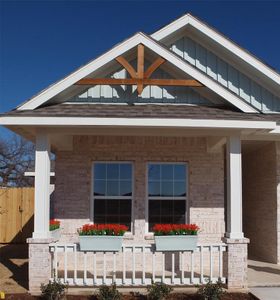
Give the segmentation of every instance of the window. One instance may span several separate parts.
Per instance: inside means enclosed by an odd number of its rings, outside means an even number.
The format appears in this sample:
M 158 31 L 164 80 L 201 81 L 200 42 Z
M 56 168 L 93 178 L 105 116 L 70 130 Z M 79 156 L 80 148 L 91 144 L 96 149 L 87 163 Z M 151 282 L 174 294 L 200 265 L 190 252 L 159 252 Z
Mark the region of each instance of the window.
M 123 224 L 128 226 L 131 231 L 132 194 L 132 163 L 103 163 L 94 163 L 93 172 L 94 179 L 93 194 L 94 208 L 93 206 L 94 216 L 94 223 L 98 224 L 103 223 Z
M 159 163 L 148 163 L 148 202 L 149 212 L 148 219 L 150 231 L 154 224 L 163 223 L 171 223 L 176 224 L 185 223 L 186 219 L 186 210 L 187 188 L 187 164 L 179 163 L 174 164 L 168 163 L 161 164 Z

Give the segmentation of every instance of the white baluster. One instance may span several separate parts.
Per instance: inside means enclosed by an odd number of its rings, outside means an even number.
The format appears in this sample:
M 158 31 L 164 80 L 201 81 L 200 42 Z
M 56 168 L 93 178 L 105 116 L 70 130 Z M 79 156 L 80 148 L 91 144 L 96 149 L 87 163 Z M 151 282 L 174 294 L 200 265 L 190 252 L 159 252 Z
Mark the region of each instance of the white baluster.
M 204 267 L 203 264 L 204 264 L 203 259 L 203 247 L 201 244 L 200 249 L 200 281 L 203 285 L 204 281 L 204 277 L 203 272 Z
M 74 244 L 74 281 L 73 279 L 74 284 L 77 284 L 77 244 Z
M 223 253 L 222 248 L 223 250 L 222 246 L 219 246 L 219 277 L 222 278 L 223 272 Z
M 152 254 L 152 280 L 154 283 L 155 279 L 155 253 L 153 249 Z
M 191 251 L 191 278 L 190 282 L 193 283 L 194 281 L 194 251 Z
M 57 247 L 55 244 L 54 249 L 54 267 L 55 265 L 54 272 L 54 278 L 57 279 L 58 275 L 58 270 L 57 255 Z
M 166 253 L 162 252 L 162 282 L 165 283 L 165 254 Z
M 117 282 L 116 281 L 116 252 L 113 252 L 113 283 Z
M 106 252 L 103 252 L 103 284 L 106 284 Z
M 142 263 L 143 267 L 142 274 L 142 283 L 145 284 L 145 246 L 143 246 L 142 249 Z
M 126 266 L 125 251 L 125 247 L 123 247 L 123 284 L 126 284 Z
M 180 252 L 181 269 L 181 282 L 183 285 L 185 280 L 184 279 L 184 252 Z
M 84 252 L 84 273 L 83 282 L 85 286 L 87 283 L 87 252 Z
M 175 255 L 173 251 L 171 255 L 172 259 L 172 272 L 171 279 L 171 283 L 174 284 L 174 275 L 175 261 Z
M 65 245 L 64 248 L 64 283 L 68 282 L 67 281 L 67 245 Z
M 213 277 L 213 249 L 211 245 L 210 247 L 210 281 L 212 281 Z
M 132 284 L 135 284 L 135 248 L 133 245 L 132 250 Z
M 96 257 L 96 252 L 93 252 L 93 278 L 94 276 L 93 281 L 95 286 L 97 283 L 97 272 Z

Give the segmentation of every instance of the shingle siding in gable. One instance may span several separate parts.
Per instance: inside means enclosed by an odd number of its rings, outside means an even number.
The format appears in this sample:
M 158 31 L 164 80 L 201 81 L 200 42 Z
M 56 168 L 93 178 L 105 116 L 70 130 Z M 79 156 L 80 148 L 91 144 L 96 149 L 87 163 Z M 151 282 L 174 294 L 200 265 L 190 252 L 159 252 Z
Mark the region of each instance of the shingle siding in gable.
M 265 112 L 280 112 L 280 98 L 272 94 L 266 89 L 242 73 L 219 57 L 195 41 L 188 37 L 183 37 L 171 45 L 170 49 L 203 72 L 207 74 L 212 78 L 220 83 L 249 103 L 255 107 Z

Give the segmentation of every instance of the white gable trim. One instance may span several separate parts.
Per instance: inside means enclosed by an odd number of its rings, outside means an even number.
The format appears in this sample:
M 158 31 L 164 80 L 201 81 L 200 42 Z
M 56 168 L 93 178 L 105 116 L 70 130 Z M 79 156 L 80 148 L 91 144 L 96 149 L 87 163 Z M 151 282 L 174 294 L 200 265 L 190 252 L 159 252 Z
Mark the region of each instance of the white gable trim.
M 200 82 L 239 109 L 244 112 L 251 113 L 259 112 L 249 104 L 239 98 L 221 85 L 198 70 L 172 52 L 160 45 L 154 40 L 142 33 L 137 33 L 137 34 L 112 49 L 70 75 L 52 86 L 19 107 L 16 109 L 21 110 L 31 110 L 35 109 L 53 97 L 78 81 L 114 59 L 140 43 L 151 49 L 153 51 L 184 72 Z
M 269 78 L 275 82 L 280 85 L 280 75 L 275 71 L 247 52 L 232 42 L 228 39 L 211 28 L 201 21 L 189 14 L 187 14 L 178 19 L 157 31 L 150 36 L 158 41 L 162 40 L 185 26 L 190 25 L 207 36 L 212 39 L 217 43 L 224 47 L 255 68 L 264 74 Z
M 226 129 L 241 129 L 272 130 L 276 129 L 276 122 L 272 121 L 254 121 L 232 120 L 197 119 L 187 119 L 145 118 L 104 118 L 82 117 L 44 117 L 40 116 L 36 117 L 10 116 L 0 117 L 0 125 L 9 126 L 13 125 L 38 126 L 78 126 L 85 127 L 83 126 L 120 127 L 139 127 L 174 128 L 190 128 L 219 129 L 217 128 Z

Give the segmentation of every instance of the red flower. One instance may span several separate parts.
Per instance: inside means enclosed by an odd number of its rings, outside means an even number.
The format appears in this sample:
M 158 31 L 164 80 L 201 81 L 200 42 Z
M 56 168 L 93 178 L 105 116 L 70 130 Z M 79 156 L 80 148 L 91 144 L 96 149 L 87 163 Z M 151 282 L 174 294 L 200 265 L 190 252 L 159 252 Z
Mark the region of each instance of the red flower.
M 49 229 L 50 231 L 60 228 L 60 221 L 55 219 L 51 219 L 49 222 Z
M 199 228 L 196 224 L 157 224 L 153 226 L 152 231 L 154 231 L 154 234 L 157 235 L 197 235 Z
M 104 235 L 119 236 L 123 236 L 124 234 L 128 229 L 128 227 L 124 225 L 114 224 L 85 224 L 79 229 L 78 230 L 79 235 Z

